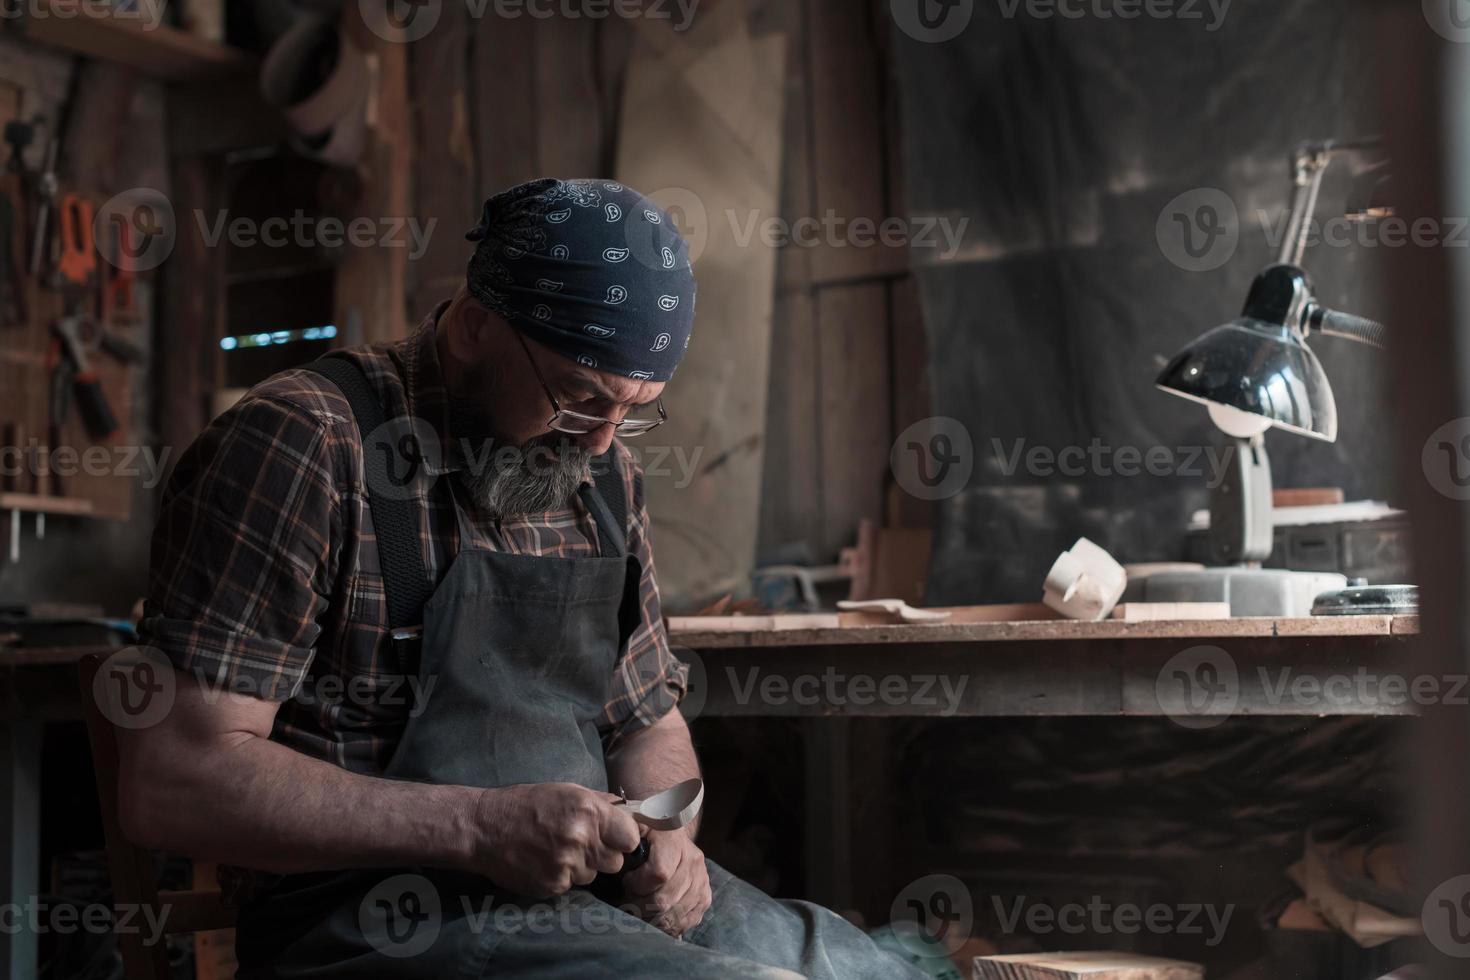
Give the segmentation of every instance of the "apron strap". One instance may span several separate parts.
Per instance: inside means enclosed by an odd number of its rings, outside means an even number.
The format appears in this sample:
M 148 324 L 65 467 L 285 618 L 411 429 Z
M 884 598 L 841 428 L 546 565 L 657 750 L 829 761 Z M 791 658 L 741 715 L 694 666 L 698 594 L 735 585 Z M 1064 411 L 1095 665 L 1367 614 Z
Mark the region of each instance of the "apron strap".
M 423 623 L 423 608 L 433 592 L 423 557 L 420 535 L 420 507 L 414 500 L 374 494 L 373 486 L 390 486 L 387 455 L 364 450 L 363 455 L 364 475 L 376 537 L 390 631 Z M 384 411 L 360 366 L 344 357 L 328 354 L 303 367 L 331 381 L 350 403 L 361 438 L 370 434 L 384 423 Z
M 627 504 L 624 479 L 615 444 L 602 455 L 593 459 L 591 465 L 594 483 L 582 485 L 579 491 L 582 501 L 594 518 L 598 528 L 600 553 L 605 557 L 620 557 L 626 553 Z

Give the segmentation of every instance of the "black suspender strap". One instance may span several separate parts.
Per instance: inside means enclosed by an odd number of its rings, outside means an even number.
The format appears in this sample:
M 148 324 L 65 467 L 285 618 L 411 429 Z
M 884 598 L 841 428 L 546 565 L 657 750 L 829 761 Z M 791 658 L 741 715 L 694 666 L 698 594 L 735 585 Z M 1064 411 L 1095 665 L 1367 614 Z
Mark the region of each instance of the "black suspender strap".
M 617 449 L 614 444 L 601 456 L 594 458 L 591 463 L 594 484 L 581 487 L 581 496 L 584 504 L 592 515 L 598 527 L 600 552 L 605 557 L 620 556 L 626 553 L 626 528 L 628 507 L 622 470 L 618 460 Z
M 434 591 L 424 563 L 420 534 L 420 507 L 414 500 L 372 492 L 374 487 L 394 486 L 389 471 L 390 455 L 363 444 L 364 476 L 377 542 L 390 630 L 419 626 L 423 620 L 423 608 Z M 592 461 L 593 485 L 581 487 L 581 497 L 598 526 L 600 552 L 605 556 L 625 555 L 628 503 L 621 466 L 615 446 Z M 334 383 L 348 401 L 363 440 L 385 423 L 385 411 L 357 363 L 330 353 L 304 367 Z
M 330 354 L 304 366 L 335 384 L 350 404 L 362 439 L 364 476 L 377 544 L 390 630 L 422 625 L 423 609 L 433 591 L 424 562 L 420 535 L 421 507 L 413 500 L 375 493 L 373 488 L 392 486 L 389 470 L 390 454 L 374 451 L 364 441 L 385 422 L 384 410 L 360 367 L 351 360 Z

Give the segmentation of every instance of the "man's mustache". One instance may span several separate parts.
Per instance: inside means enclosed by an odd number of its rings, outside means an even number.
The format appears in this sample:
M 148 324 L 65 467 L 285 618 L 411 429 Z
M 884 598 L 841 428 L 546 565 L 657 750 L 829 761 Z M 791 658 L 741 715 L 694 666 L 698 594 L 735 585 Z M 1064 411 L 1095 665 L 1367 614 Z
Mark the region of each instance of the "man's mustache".
M 493 473 L 523 472 L 535 475 L 547 475 L 554 470 L 585 465 L 591 460 L 591 454 L 562 434 L 554 432 L 531 438 L 517 447 L 487 437 L 478 439 L 466 437 L 462 440 L 462 451 L 468 470 L 477 476 Z

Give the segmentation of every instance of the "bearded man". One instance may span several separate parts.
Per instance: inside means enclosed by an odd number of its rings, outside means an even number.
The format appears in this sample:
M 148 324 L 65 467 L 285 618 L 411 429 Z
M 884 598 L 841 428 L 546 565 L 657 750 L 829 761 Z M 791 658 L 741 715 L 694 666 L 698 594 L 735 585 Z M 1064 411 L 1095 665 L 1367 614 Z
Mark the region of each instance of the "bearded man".
M 690 342 L 696 290 L 686 245 L 665 211 L 616 181 L 541 179 L 509 189 L 485 202 L 464 286 L 400 343 L 349 349 L 263 381 L 210 426 L 182 458 L 165 493 L 156 529 L 142 638 L 177 672 L 174 704 L 157 725 L 120 734 L 120 804 L 124 830 L 137 843 L 220 862 L 227 895 L 241 906 L 236 942 L 242 977 L 740 977 L 887 978 L 919 976 L 837 915 L 808 903 L 776 901 L 706 860 L 690 827 L 643 831 L 611 789 L 639 799 L 700 773 L 688 729 L 676 708 L 687 679 L 664 633 L 640 470 L 621 440 L 652 432 L 666 417 L 661 395 Z

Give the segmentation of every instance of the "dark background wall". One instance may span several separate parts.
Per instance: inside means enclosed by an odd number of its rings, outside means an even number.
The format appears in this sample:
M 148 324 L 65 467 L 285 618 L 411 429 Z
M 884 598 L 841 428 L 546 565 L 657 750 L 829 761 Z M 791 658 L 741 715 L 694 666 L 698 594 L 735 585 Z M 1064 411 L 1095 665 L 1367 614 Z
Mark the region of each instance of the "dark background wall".
M 970 22 L 949 41 L 922 41 L 899 26 L 892 31 L 904 114 L 906 193 L 911 210 L 968 219 L 963 249 L 950 261 L 915 251 L 937 415 L 959 419 L 975 443 L 975 471 L 966 489 L 940 504 L 930 599 L 939 603 L 1034 600 L 1053 557 L 1084 533 L 1125 561 L 1182 559 L 1187 516 L 1207 503 L 1206 470 L 1183 472 L 1192 448 L 1223 445 L 1202 408 L 1158 392 L 1152 381 L 1165 360 L 1199 333 L 1238 314 L 1253 275 L 1271 260 L 1289 196 L 1289 153 L 1301 140 L 1375 135 L 1374 52 L 1352 25 L 1355 5 L 1332 0 L 1234 0 L 1219 19 L 1205 3 L 1189 5 L 1200 19 L 1028 17 L 1026 5 L 960 3 L 948 9 Z M 1367 348 L 1330 340 L 1315 345 L 1337 394 L 1341 430 L 1334 446 L 1275 431 L 1266 436 L 1277 486 L 1341 486 L 1350 499 L 1389 497 L 1380 358 Z M 1181 465 L 1169 475 L 1042 476 L 1001 467 L 1016 446 L 1089 447 L 1095 438 L 1104 447 L 1169 448 Z M 1387 248 L 1318 244 L 1304 260 L 1327 304 L 1371 316 L 1382 309 L 1375 285 Z M 1211 187 L 1224 194 L 1223 222 L 1237 236 L 1232 254 L 1225 236 L 1195 272 L 1170 260 L 1183 255 L 1173 211 L 1193 218 Z M 1323 219 L 1341 215 L 1350 176 L 1338 164 L 1329 172 L 1317 212 Z

